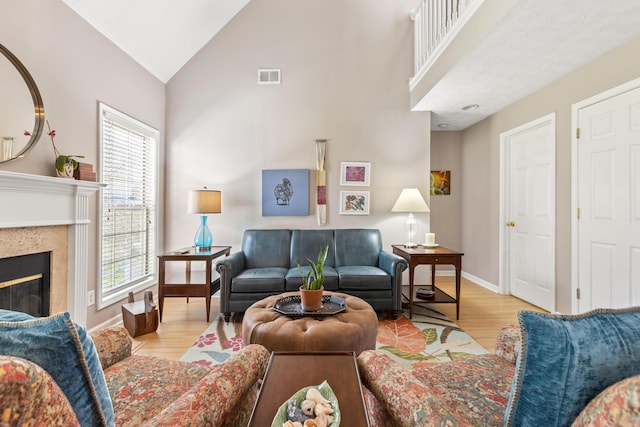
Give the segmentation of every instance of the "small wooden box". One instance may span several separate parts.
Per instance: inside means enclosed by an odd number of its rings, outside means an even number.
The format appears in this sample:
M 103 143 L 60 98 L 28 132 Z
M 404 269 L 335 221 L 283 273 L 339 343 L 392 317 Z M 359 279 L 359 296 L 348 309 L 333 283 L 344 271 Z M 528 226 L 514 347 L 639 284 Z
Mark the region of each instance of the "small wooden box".
M 134 337 L 156 331 L 158 326 L 158 311 L 153 301 L 152 291 L 148 290 L 144 292 L 144 301 L 134 302 L 133 293 L 129 293 L 129 302 L 122 305 L 123 324 L 131 336 Z
M 78 167 L 74 171 L 74 178 L 77 180 L 91 181 L 95 182 L 97 180 L 97 176 L 95 172 L 93 172 L 93 165 L 91 164 L 78 162 Z

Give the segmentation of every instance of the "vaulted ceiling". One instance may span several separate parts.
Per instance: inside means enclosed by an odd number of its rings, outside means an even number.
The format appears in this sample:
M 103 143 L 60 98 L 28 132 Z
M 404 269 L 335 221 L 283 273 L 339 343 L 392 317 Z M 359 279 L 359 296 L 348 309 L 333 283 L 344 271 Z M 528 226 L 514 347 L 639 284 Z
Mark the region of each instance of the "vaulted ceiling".
M 165 84 L 184 65 L 250 1 L 248 0 L 62 0 L 90 24 Z
M 434 85 L 420 97 L 413 109 L 432 111 L 432 130 L 461 130 L 481 120 L 640 34 L 640 0 L 605 1 L 601 0 L 513 0 L 514 4 L 500 21 L 470 48 L 460 60 Z M 250 0 L 63 0 L 67 5 L 165 84 L 177 72 L 247 4 Z M 464 112 L 460 109 L 467 104 L 479 104 L 478 110 Z M 407 10 L 407 21 L 411 13 Z

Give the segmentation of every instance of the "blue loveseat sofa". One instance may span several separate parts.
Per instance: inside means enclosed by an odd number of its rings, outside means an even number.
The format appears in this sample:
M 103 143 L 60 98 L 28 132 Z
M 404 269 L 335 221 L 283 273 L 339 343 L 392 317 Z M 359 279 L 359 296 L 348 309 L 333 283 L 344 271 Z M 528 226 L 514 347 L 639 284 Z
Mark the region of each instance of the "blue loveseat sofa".
M 328 245 L 328 253 L 324 269 L 325 279 L 324 290 L 342 292 L 362 298 L 378 311 L 388 311 L 395 315 L 402 311 L 401 300 L 402 273 L 407 267 L 407 262 L 402 258 L 383 250 L 381 232 L 376 229 L 331 229 L 309 230 L 271 229 L 251 229 L 244 232 L 241 250 L 219 260 L 216 264 L 216 269 L 220 275 L 220 310 L 228 322 L 232 312 L 243 312 L 255 302 L 269 296 L 285 292 L 298 290 L 302 283 L 302 277 L 298 264 L 302 266 L 302 272 L 308 271 L 308 260 L 317 260 L 319 251 Z

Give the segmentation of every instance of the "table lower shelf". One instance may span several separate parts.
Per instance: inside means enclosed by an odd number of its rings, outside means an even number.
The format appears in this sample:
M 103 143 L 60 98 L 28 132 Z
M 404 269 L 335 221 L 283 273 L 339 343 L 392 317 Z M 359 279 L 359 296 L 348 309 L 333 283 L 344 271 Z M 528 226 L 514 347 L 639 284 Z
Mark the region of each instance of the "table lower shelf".
M 456 299 L 440 289 L 436 286 L 430 285 L 414 285 L 414 292 L 412 300 L 413 304 L 420 303 L 456 303 Z M 434 290 L 434 296 L 431 298 L 420 298 L 416 296 L 418 288 L 424 288 L 430 290 Z M 407 294 L 409 291 L 409 286 L 403 286 L 403 291 L 406 291 Z M 408 298 L 404 292 L 403 292 L 403 296 L 408 302 Z

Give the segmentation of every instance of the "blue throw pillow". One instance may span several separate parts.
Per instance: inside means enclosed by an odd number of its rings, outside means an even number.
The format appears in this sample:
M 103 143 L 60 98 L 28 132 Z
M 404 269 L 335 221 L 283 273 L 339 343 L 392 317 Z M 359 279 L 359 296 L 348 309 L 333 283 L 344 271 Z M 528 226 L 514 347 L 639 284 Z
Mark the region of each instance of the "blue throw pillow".
M 0 309 L 0 354 L 22 358 L 35 363 L 47 371 L 67 397 L 79 421 L 82 426 L 115 426 L 113 407 L 95 345 L 84 328 L 71 322 L 69 313 L 60 313 L 50 317 L 35 318 L 27 314 Z
M 522 336 L 522 351 L 517 361 L 516 372 L 505 417 L 505 426 L 569 426 L 588 403 L 610 385 L 624 378 L 640 374 L 640 307 L 625 309 L 599 309 L 580 315 L 552 315 L 522 310 L 518 315 Z

